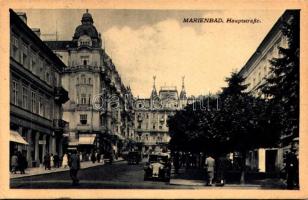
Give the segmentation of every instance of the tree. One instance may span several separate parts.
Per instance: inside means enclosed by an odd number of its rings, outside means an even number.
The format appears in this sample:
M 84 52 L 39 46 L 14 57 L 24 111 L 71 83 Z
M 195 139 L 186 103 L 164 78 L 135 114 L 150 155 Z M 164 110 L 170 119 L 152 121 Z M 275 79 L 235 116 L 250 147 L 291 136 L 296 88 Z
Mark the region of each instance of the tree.
M 265 83 L 260 87 L 263 93 L 267 96 L 270 107 L 268 113 L 271 117 L 271 119 L 276 119 L 275 123 L 276 127 L 275 132 L 276 130 L 279 134 L 290 135 L 293 137 L 298 137 L 299 121 L 299 11 L 297 10 L 288 11 L 291 16 L 292 16 L 290 22 L 284 21 L 282 24 L 281 30 L 283 35 L 287 40 L 287 47 L 279 47 L 279 57 L 270 60 L 271 65 L 270 70 L 270 76 L 265 79 Z

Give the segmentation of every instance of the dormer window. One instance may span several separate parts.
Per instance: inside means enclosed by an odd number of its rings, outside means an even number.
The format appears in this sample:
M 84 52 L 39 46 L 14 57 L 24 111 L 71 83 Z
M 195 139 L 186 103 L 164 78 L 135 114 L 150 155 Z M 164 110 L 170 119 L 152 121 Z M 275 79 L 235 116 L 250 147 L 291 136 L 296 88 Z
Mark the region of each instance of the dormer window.
M 89 65 L 89 56 L 80 56 L 81 61 L 82 65 L 86 65 L 84 66 Z
M 92 41 L 90 37 L 86 35 L 84 35 L 80 37 L 78 42 L 78 46 L 82 47 L 83 46 L 92 46 Z

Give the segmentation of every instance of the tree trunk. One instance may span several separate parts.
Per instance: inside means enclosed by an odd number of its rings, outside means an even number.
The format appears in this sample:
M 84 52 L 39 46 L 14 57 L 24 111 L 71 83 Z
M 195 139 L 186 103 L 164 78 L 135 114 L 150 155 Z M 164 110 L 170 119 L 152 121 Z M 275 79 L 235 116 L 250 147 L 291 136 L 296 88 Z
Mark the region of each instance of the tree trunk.
M 241 169 L 241 173 L 240 184 L 245 184 L 245 178 L 246 164 L 246 151 L 242 151 L 241 154 L 242 152 L 242 161 L 241 166 L 242 164 Z

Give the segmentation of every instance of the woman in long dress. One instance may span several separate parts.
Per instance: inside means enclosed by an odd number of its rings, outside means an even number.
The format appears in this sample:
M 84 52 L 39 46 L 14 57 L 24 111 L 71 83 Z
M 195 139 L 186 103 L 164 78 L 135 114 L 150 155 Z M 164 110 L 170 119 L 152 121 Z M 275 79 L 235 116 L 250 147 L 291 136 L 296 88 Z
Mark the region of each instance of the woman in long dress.
M 68 157 L 66 153 L 63 155 L 62 164 L 63 169 L 64 168 L 68 167 Z
M 53 154 L 51 154 L 50 161 L 50 166 L 53 167 L 54 167 L 54 158 Z

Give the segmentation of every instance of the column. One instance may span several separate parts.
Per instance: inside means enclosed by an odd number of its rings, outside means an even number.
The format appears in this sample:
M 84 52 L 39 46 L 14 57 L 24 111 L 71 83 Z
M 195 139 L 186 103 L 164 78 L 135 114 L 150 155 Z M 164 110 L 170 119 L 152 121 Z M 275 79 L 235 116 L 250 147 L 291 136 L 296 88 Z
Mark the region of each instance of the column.
M 28 165 L 31 166 L 32 166 L 32 163 L 31 152 L 33 144 L 32 143 L 31 133 L 32 131 L 33 130 L 29 129 L 27 131 L 26 139 L 29 144 L 28 146 L 27 144 L 27 153 L 26 158 L 28 162 Z
M 50 136 L 51 143 L 49 144 L 51 144 L 51 148 L 49 149 L 52 154 L 55 155 L 56 153 L 56 138 L 52 136 Z
M 42 145 L 43 146 L 42 149 L 42 161 L 44 161 L 44 157 L 46 153 L 46 135 L 44 134 L 42 138 L 43 142 L 44 141 Z M 47 152 L 49 152 L 48 150 Z
M 37 163 L 38 165 L 39 163 L 39 139 L 40 133 L 38 132 L 36 132 L 35 139 L 34 149 L 35 153 L 35 160 Z

